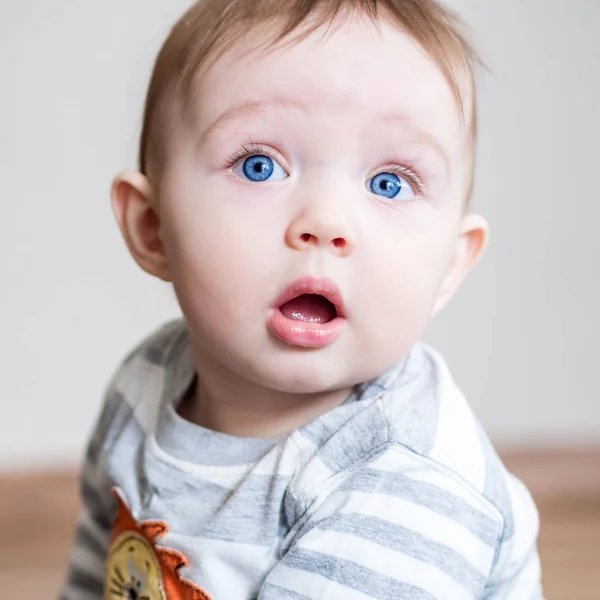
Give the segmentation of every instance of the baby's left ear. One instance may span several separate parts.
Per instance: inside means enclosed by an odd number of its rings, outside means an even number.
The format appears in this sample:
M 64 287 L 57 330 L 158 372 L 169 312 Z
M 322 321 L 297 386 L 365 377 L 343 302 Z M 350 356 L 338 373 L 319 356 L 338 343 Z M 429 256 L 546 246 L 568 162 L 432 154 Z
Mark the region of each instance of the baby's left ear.
M 466 214 L 462 219 L 454 254 L 441 286 L 436 304 L 433 311 L 434 315 L 443 309 L 454 295 L 466 277 L 481 258 L 489 240 L 489 226 L 487 222 L 480 214 Z

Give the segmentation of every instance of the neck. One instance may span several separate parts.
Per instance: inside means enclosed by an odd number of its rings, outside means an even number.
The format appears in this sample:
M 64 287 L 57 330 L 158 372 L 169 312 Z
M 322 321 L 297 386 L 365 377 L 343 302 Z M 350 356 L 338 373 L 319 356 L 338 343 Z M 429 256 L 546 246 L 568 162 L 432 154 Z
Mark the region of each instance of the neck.
M 203 356 L 199 352 L 195 352 L 195 365 L 198 376 L 195 388 L 181 410 L 182 416 L 196 424 L 212 430 L 238 437 L 261 438 L 278 437 L 289 433 L 342 404 L 351 393 L 351 388 L 306 394 L 292 393 L 271 389 L 250 381 Z

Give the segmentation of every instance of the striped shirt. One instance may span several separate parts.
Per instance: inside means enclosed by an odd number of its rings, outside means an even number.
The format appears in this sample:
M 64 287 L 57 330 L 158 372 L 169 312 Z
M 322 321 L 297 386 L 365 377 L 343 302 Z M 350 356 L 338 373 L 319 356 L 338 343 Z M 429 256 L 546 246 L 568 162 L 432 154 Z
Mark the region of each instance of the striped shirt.
M 540 600 L 542 596 L 537 548 L 538 516 L 533 501 L 522 483 L 506 471 L 449 373 L 443 359 L 431 347 L 419 342 L 398 364 L 375 380 L 359 385 L 344 404 L 280 439 L 245 439 L 214 432 L 189 423 L 178 415 L 176 407 L 194 382 L 195 374 L 186 325 L 176 320 L 149 337 L 126 358 L 108 388 L 103 410 L 88 448 L 81 483 L 84 511 L 81 515 L 62 600 L 211 598 L 215 600 L 305 600 L 309 599 L 380 600 Z M 152 593 L 148 574 L 140 574 L 133 559 L 116 564 L 111 556 L 119 542 L 113 529 L 118 509 L 113 491 L 116 487 L 136 523 L 166 523 L 155 545 L 181 558 L 176 576 L 206 595 L 177 595 L 158 580 Z

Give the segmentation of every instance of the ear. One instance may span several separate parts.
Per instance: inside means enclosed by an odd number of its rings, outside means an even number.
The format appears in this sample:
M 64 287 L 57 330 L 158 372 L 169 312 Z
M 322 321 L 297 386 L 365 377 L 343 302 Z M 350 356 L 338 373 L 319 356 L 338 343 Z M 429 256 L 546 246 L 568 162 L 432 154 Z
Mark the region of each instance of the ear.
M 454 254 L 441 286 L 433 313 L 435 315 L 443 309 L 454 295 L 468 274 L 479 261 L 489 241 L 489 225 L 482 216 L 475 214 L 466 214 L 462 219 Z
M 156 203 L 150 183 L 145 175 L 132 171 L 126 171 L 119 174 L 115 179 L 112 186 L 111 198 L 113 211 L 129 251 L 136 262 L 144 271 L 165 281 L 170 281 L 167 263 L 160 234 L 160 221 Z

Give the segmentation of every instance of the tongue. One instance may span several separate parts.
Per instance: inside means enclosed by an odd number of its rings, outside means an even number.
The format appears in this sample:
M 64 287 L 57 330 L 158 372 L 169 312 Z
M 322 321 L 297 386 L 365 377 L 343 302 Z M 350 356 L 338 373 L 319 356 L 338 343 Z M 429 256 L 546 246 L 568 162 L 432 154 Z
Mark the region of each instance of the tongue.
M 332 303 L 322 296 L 310 294 L 303 294 L 281 306 L 280 309 L 284 316 L 292 320 L 317 323 L 327 323 L 333 320 L 336 316 L 336 310 Z

